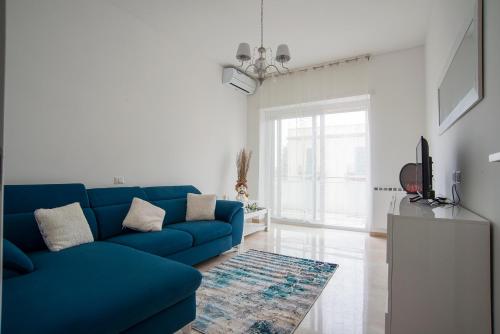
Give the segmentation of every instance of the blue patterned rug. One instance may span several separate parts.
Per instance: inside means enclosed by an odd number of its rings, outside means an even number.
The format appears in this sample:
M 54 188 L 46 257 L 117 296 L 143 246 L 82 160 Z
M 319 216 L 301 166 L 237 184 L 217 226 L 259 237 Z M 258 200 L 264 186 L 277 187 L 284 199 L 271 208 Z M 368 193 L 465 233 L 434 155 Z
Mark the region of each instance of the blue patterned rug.
M 254 250 L 250 250 L 228 260 L 204 273 L 201 286 L 197 291 L 197 318 L 192 325 L 196 331 L 207 334 L 223 333 L 280 334 L 286 334 L 293 333 L 313 304 L 339 265 Z

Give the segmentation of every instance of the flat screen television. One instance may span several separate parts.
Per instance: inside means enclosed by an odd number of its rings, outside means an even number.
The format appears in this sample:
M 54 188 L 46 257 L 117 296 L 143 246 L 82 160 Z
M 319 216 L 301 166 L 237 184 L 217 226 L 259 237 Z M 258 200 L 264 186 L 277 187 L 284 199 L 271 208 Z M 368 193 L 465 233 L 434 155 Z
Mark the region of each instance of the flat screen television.
M 417 175 L 416 176 L 417 192 L 419 196 L 423 199 L 434 199 L 435 194 L 432 188 L 432 159 L 429 155 L 429 146 L 427 141 L 422 135 L 416 147 L 416 164 L 417 166 L 416 171 Z

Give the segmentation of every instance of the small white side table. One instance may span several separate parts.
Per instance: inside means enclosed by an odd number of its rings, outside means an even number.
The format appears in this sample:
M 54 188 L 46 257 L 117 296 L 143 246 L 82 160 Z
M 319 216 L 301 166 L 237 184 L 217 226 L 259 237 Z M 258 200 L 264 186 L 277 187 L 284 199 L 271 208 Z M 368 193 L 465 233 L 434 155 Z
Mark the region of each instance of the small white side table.
M 245 209 L 244 216 L 244 224 L 243 237 L 240 245 L 238 245 L 238 252 L 240 253 L 244 251 L 244 244 L 245 236 L 261 231 L 268 231 L 270 226 L 270 215 L 268 209 L 264 208 L 259 210 L 253 211 L 246 211 Z M 259 222 L 254 222 L 254 219 L 259 219 Z M 260 222 L 261 219 L 264 222 Z
M 270 224 L 270 216 L 266 208 L 255 211 L 245 212 L 244 215 L 244 228 L 243 237 L 260 231 L 268 231 Z M 253 222 L 254 219 L 265 220 L 262 222 Z

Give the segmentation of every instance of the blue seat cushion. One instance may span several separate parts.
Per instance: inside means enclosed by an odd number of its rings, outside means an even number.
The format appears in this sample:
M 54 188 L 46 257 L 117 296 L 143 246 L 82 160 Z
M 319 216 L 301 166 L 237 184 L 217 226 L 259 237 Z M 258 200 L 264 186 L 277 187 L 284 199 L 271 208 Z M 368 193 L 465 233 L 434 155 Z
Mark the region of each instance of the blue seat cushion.
M 30 254 L 36 270 L 29 274 L 13 277 L 3 282 L 2 333 L 116 333 L 121 332 L 144 320 L 193 295 L 201 281 L 201 274 L 195 269 L 183 264 L 112 243 L 99 241 L 70 248 L 57 252 L 42 251 Z
M 21 275 L 19 272 L 14 270 L 10 269 L 4 267 L 2 273 L 3 280 L 10 279 L 8 278 L 15 277 Z
M 30 258 L 22 251 L 16 246 L 7 239 L 3 239 L 3 267 L 7 269 L 12 270 L 21 274 L 31 272 L 34 270 L 34 265 Z
M 165 228 L 161 231 L 153 232 L 134 232 L 121 235 L 108 239 L 107 241 L 116 243 L 127 246 L 150 253 L 164 257 L 171 254 L 190 248 L 193 244 L 193 238 L 189 233 L 179 230 Z
M 166 229 L 175 229 L 187 232 L 191 234 L 194 240 L 194 245 L 200 245 L 214 240 L 226 236 L 231 235 L 232 231 L 231 224 L 224 222 L 215 220 L 213 221 L 193 221 L 174 224 L 167 225 Z

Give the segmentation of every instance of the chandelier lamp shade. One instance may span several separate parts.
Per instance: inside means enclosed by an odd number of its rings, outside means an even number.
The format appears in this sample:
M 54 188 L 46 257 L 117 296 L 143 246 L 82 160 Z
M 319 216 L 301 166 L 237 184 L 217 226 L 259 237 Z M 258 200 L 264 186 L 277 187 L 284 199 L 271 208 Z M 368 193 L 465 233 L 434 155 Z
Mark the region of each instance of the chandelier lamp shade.
M 251 58 L 250 45 L 247 43 L 240 43 L 238 47 L 236 58 L 241 61 L 244 62 L 249 61 Z
M 263 0 L 261 0 L 261 26 L 260 47 L 255 48 L 253 57 L 252 55 L 250 45 L 247 43 L 240 43 L 237 50 L 236 58 L 240 63 L 239 67 L 246 73 L 258 80 L 261 85 L 266 77 L 274 73 L 284 74 L 290 70 L 284 65 L 291 60 L 289 48 L 287 44 L 280 44 L 277 49 L 275 58 L 273 59 L 273 53 L 271 48 L 265 48 L 263 40 Z

